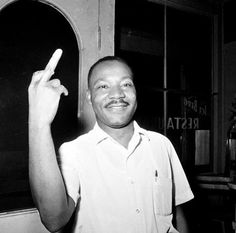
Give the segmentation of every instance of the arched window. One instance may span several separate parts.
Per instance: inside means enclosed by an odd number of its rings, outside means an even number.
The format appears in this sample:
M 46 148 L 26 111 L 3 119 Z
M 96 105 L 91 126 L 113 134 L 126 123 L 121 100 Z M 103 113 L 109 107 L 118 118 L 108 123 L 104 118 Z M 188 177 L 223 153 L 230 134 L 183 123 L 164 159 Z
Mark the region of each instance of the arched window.
M 31 198 L 28 180 L 28 108 L 27 89 L 34 71 L 43 69 L 47 63 L 49 58 L 56 48 L 63 48 L 63 54 L 55 73 L 55 77 L 60 79 L 69 91 L 69 96 L 61 99 L 59 110 L 52 127 L 56 148 L 64 141 L 69 140 L 79 131 L 77 117 L 78 97 L 79 49 L 75 34 L 70 24 L 60 11 L 51 5 L 35 1 L 23 1 L 19 0 L 12 3 L 3 8 L 0 12 L 0 28 L 1 32 L 0 43 L 0 147 L 0 211 L 30 207 L 33 205 Z

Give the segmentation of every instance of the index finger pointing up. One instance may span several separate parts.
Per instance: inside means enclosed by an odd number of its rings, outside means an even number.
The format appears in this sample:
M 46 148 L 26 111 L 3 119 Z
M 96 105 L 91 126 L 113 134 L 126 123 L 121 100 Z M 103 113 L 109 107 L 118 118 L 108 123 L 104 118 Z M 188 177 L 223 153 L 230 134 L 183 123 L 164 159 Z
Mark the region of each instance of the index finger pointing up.
M 48 81 L 54 72 L 55 69 L 62 55 L 62 50 L 60 49 L 59 49 L 55 50 L 55 51 L 47 64 L 45 68 L 45 73 L 42 78 L 41 81 Z

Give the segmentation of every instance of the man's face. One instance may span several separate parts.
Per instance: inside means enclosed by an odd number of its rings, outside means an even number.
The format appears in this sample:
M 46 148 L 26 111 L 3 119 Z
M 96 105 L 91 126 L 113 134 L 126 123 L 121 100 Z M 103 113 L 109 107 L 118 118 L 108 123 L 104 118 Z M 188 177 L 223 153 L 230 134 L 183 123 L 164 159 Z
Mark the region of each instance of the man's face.
M 88 97 L 93 107 L 96 117 L 97 121 L 99 125 L 103 129 L 107 127 L 114 128 L 120 128 L 125 126 L 129 124 L 135 112 L 137 106 L 136 93 L 135 87 L 133 81 L 133 75 L 131 69 L 126 65 L 121 62 L 117 61 L 106 61 L 98 65 L 93 71 L 89 84 Z

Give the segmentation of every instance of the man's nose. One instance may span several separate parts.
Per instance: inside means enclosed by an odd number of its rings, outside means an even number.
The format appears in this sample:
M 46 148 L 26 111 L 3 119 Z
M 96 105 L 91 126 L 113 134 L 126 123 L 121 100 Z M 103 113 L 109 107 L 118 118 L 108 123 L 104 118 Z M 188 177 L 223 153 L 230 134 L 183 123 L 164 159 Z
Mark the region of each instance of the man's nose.
M 123 98 L 125 97 L 125 93 L 124 92 L 120 86 L 114 86 L 116 87 L 112 87 L 109 92 L 109 98 Z

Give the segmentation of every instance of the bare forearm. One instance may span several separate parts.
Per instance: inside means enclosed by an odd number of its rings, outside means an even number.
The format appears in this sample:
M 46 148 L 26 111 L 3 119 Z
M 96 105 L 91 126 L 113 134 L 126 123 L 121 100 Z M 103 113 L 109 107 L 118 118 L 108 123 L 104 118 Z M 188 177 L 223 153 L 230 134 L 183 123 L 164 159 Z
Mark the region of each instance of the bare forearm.
M 40 212 L 41 217 L 43 221 L 47 224 L 47 222 L 51 223 L 58 219 L 62 222 L 68 219 L 63 220 L 64 216 L 69 216 L 66 212 L 68 208 L 68 201 L 65 188 L 63 181 L 57 162 L 54 147 L 53 141 L 51 135 L 50 126 L 37 127 L 32 124 L 29 124 L 29 175 L 32 192 L 33 197 Z
M 176 209 L 176 226 L 177 230 L 181 233 L 189 233 L 189 229 L 185 214 L 183 209 L 182 206 L 177 206 Z

